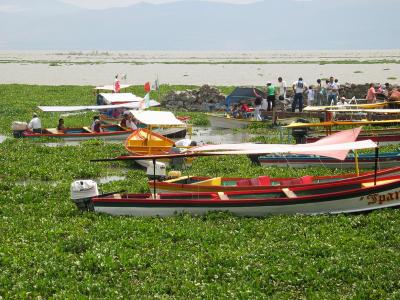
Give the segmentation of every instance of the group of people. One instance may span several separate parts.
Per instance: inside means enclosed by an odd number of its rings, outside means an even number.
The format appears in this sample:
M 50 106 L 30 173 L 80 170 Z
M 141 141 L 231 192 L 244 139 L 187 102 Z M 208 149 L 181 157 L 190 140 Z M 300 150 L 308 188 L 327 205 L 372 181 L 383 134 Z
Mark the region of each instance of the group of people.
M 305 104 L 311 106 L 315 105 L 320 106 L 332 106 L 334 105 L 341 106 L 349 104 L 344 96 L 340 97 L 340 88 L 339 80 L 332 76 L 324 81 L 318 78 L 316 84 L 307 86 L 302 77 L 300 77 L 292 84 L 293 96 L 291 106 L 291 111 L 295 112 L 297 108 L 301 112 Z M 274 110 L 276 99 L 282 101 L 287 99 L 287 94 L 288 88 L 286 83 L 280 76 L 276 84 L 268 81 L 264 91 L 266 95 L 260 95 L 254 90 L 255 99 L 253 104 L 255 108 L 251 108 L 246 104 L 240 106 L 236 104 L 231 109 L 231 116 L 245 118 L 253 114 L 256 120 L 262 120 L 262 111 L 270 111 Z M 390 87 L 388 83 L 384 85 L 379 84 L 377 88 L 371 83 L 366 97 L 367 103 L 374 103 L 377 99 L 377 95 L 381 95 L 382 99 L 389 99 L 392 93 L 397 93 L 396 90 L 390 92 Z
M 132 114 L 128 112 L 124 112 L 120 125 L 121 127 L 133 130 L 137 130 L 137 122 L 134 118 Z M 41 121 L 37 114 L 38 113 L 34 113 L 32 118 L 28 124 L 28 129 L 34 133 L 42 133 L 42 126 Z M 93 121 L 90 127 L 91 131 L 96 132 L 103 132 L 101 124 L 100 116 L 97 115 L 93 117 Z M 60 118 L 58 122 L 57 129 L 58 131 L 62 131 L 66 129 L 63 118 Z

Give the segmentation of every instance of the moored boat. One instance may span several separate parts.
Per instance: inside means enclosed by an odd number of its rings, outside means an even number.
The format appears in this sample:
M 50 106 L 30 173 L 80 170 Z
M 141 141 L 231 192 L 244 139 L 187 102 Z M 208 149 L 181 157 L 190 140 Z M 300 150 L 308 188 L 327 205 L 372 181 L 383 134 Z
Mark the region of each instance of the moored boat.
M 151 131 L 145 128 L 142 128 L 135 131 L 126 139 L 125 144 L 125 148 L 131 153 L 139 155 L 162 154 L 169 153 L 175 142 L 174 141 L 159 134 Z
M 257 121 L 253 120 L 250 118 L 245 119 L 239 118 L 235 118 L 223 115 L 211 114 L 207 114 L 208 119 L 212 127 L 218 128 L 239 129 L 248 127 L 250 124 L 255 123 L 260 123 L 263 121 Z
M 43 128 L 41 133 L 35 133 L 29 130 L 23 131 L 21 136 L 25 138 L 36 138 L 40 137 L 61 138 L 68 141 L 78 141 L 90 139 L 97 138 L 108 140 L 123 140 L 127 138 L 133 131 L 130 129 L 124 128 L 118 125 L 101 125 L 102 132 L 97 132 L 93 131 L 88 127 L 67 128 L 62 130 L 58 130 L 57 128 Z
M 370 178 L 345 182 L 333 182 L 319 185 L 316 187 L 312 185 L 286 188 L 279 187 L 265 191 L 256 191 L 188 193 L 147 194 L 121 194 L 101 195 L 83 199 L 73 199 L 80 209 L 90 209 L 97 212 L 115 215 L 148 216 L 172 216 L 178 213 L 188 213 L 194 215 L 201 215 L 215 211 L 226 211 L 239 216 L 259 217 L 278 214 L 329 214 L 366 212 L 383 208 L 400 207 L 400 176 L 386 176 L 375 182 Z

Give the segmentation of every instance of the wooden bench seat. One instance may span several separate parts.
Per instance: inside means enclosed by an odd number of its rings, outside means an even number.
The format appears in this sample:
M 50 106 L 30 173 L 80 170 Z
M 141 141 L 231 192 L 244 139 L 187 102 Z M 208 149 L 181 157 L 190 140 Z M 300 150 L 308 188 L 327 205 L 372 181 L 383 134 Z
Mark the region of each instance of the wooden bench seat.
M 282 192 L 289 198 L 297 198 L 297 196 L 293 191 L 288 188 L 282 188 Z

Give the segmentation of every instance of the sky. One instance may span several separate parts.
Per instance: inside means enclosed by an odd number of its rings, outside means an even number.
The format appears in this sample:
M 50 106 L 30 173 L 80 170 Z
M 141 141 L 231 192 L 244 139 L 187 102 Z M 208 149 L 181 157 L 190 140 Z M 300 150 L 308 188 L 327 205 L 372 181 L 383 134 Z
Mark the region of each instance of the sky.
M 0 50 L 128 50 L 219 51 L 233 50 L 237 51 L 296 50 L 400 49 L 400 27 L 397 22 L 400 0 L 211 0 L 207 1 L 197 0 L 174 1 L 169 0 L 0 0 Z
M 63 0 L 63 2 L 75 5 L 83 8 L 94 9 L 103 9 L 115 7 L 124 7 L 140 3 L 159 4 L 163 4 L 168 3 L 177 2 L 177 0 L 116 0 L 118 1 L 112 0 Z M 207 0 L 210 2 L 218 2 L 234 4 L 245 4 L 254 3 L 260 0 Z

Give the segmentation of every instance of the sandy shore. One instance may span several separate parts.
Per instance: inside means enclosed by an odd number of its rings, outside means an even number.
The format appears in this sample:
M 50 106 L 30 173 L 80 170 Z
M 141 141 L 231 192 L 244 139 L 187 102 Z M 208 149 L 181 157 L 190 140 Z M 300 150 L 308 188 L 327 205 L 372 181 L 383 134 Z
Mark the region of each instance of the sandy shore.
M 49 85 L 93 85 L 112 84 L 115 74 L 127 75 L 127 80 L 122 83 L 139 84 L 155 80 L 158 76 L 160 83 L 202 85 L 200 84 L 223 85 L 264 85 L 268 80 L 275 81 L 278 76 L 282 76 L 288 83 L 294 82 L 301 75 L 308 84 L 314 83 L 317 78 L 325 78 L 332 75 L 339 79 L 341 83 L 349 82 L 356 83 L 378 82 L 382 83 L 387 82 L 396 84 L 400 82 L 400 64 L 395 63 L 373 64 L 323 64 L 306 62 L 357 60 L 355 61 L 388 60 L 400 60 L 400 50 L 378 50 L 374 51 L 282 51 L 260 52 L 98 52 L 94 51 L 82 52 L 47 52 L 43 51 L 27 52 L 0 51 L 0 83 L 44 84 Z M 241 62 L 234 65 L 230 62 Z M 259 64 L 253 62 L 269 62 Z M 305 62 L 300 64 L 294 62 Z

